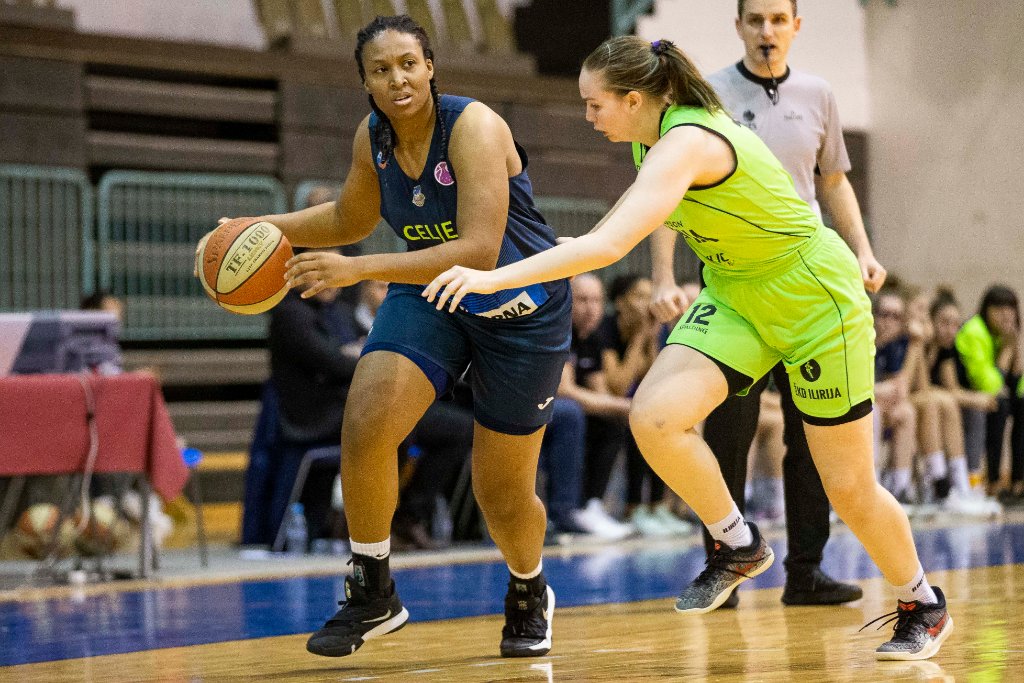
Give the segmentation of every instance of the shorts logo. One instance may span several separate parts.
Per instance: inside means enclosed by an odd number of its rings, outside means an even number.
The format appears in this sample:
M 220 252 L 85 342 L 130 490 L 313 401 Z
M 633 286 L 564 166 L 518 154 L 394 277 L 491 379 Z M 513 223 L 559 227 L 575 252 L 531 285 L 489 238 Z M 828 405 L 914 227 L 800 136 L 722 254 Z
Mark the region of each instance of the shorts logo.
M 528 292 L 524 291 L 513 299 L 507 302 L 500 307 L 492 310 L 475 314 L 477 315 L 490 318 L 501 318 L 508 319 L 521 317 L 532 313 L 537 310 L 538 306 L 530 296 Z
M 451 186 L 455 182 L 451 174 L 451 173 L 446 161 L 440 161 L 436 166 L 434 170 L 434 176 L 436 181 L 443 186 Z
M 544 409 L 550 404 L 554 397 L 550 396 L 542 403 L 537 404 L 538 409 L 542 410 Z
M 821 377 L 821 369 L 819 364 L 813 359 L 811 359 L 800 366 L 800 373 L 805 380 L 809 382 L 815 382 Z

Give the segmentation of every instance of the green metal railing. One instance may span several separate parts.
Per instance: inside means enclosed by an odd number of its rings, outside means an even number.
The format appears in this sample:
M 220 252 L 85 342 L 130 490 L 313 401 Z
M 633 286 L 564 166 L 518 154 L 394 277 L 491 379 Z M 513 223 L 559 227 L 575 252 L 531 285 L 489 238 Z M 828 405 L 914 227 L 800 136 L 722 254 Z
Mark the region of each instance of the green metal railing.
M 259 339 L 266 335 L 266 316 L 244 316 L 226 312 L 207 298 L 193 274 L 194 249 L 199 239 L 217 225 L 218 218 L 281 213 L 288 209 L 282 184 L 271 177 L 114 171 L 104 174 L 98 187 L 98 222 L 99 280 L 102 287 L 125 300 L 125 316 L 122 337 L 126 340 Z
M 0 165 L 0 310 L 9 311 L 62 308 L 78 308 L 83 293 L 91 293 L 94 275 L 94 244 L 91 236 L 93 196 L 91 187 L 84 173 L 70 169 L 16 165 Z

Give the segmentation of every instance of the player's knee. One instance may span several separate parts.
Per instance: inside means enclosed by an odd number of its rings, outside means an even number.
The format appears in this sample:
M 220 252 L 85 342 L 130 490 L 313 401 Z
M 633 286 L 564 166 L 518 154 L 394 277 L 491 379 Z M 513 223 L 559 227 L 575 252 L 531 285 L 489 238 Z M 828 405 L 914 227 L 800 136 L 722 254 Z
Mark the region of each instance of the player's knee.
M 523 498 L 520 491 L 507 484 L 503 485 L 499 482 L 482 482 L 474 480 L 473 489 L 476 500 L 485 517 L 491 522 L 497 520 L 515 517 L 522 514 L 522 505 Z
M 841 516 L 845 518 L 856 513 L 862 506 L 862 502 L 870 499 L 866 494 L 872 491 L 875 485 L 874 478 L 857 477 L 852 472 L 839 472 L 829 475 L 822 476 L 822 481 L 828 497 L 833 506 Z
M 629 425 L 634 437 L 638 444 L 642 447 L 646 444 L 658 444 L 671 434 L 689 430 L 694 426 L 683 412 L 675 413 L 660 402 L 650 401 L 634 398 L 629 415 Z

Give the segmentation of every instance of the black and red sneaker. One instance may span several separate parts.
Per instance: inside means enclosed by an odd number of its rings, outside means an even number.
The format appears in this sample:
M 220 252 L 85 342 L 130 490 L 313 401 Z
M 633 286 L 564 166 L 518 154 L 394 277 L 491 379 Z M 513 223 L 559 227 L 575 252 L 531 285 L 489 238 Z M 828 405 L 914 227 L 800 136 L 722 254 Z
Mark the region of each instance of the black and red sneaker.
M 898 600 L 898 611 L 881 616 L 865 625 L 865 627 L 887 617 L 891 617 L 880 624 L 878 628 L 895 621 L 893 638 L 876 649 L 876 658 L 880 660 L 918 660 L 927 659 L 935 655 L 953 630 L 953 621 L 946 608 L 946 600 L 940 588 L 932 586 L 937 598 L 937 603 L 925 603 L 918 601 L 907 603 Z

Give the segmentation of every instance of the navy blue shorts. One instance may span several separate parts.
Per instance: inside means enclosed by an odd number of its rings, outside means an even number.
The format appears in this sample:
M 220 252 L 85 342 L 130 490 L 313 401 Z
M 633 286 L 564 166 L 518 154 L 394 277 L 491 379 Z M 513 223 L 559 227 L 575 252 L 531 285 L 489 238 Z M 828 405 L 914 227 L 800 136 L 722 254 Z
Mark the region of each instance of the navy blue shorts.
M 362 354 L 382 350 L 391 351 L 407 357 L 423 370 L 440 397 L 464 374 L 472 389 L 475 420 L 492 431 L 515 435 L 531 434 L 549 422 L 553 408 L 553 401 L 568 354 L 571 331 L 571 295 L 566 283 L 560 283 L 558 291 L 533 314 L 521 318 L 492 319 L 461 312 L 439 311 L 421 296 L 423 285 L 391 284 L 370 331 Z

